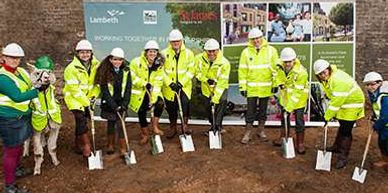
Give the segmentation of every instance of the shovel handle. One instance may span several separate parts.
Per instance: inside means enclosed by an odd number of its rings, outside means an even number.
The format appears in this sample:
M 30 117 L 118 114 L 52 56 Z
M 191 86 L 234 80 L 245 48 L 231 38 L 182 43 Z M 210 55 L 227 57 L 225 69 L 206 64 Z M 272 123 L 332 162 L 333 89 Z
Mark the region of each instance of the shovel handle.
M 91 131 L 92 135 L 93 151 L 94 155 L 96 154 L 95 150 L 96 152 L 95 137 L 95 126 L 93 116 L 94 118 L 94 111 L 90 108 L 88 108 L 91 121 Z
M 182 133 L 184 136 L 185 138 L 186 136 L 185 131 L 183 125 L 184 124 L 183 115 L 182 105 L 181 103 L 180 94 L 181 90 L 177 91 L 179 92 L 175 92 L 175 94 L 177 98 L 178 105 L 179 111 L 179 115 L 181 119 L 181 123 L 182 127 L 181 126 Z
M 288 131 L 288 123 L 287 112 L 285 112 L 283 113 L 284 121 L 285 136 L 286 142 L 288 139 L 289 134 Z
M 323 149 L 324 153 L 326 153 L 327 143 L 328 130 L 328 126 L 326 123 L 324 126 L 324 142 L 323 140 L 324 145 Z
M 117 114 L 120 120 L 122 125 L 122 129 L 123 131 L 124 137 L 126 144 L 128 153 L 130 153 L 129 143 L 126 129 L 124 117 L 125 113 L 124 111 L 122 116 L 118 111 Z
M 360 168 L 362 169 L 365 163 L 366 157 L 368 153 L 369 148 L 371 139 L 373 133 L 373 129 L 370 127 L 370 123 L 368 119 L 367 125 L 369 126 L 367 126 L 369 130 L 369 132 L 366 145 L 364 150 L 363 157 Z
M 149 90 L 146 89 L 146 92 L 149 98 L 149 106 L 152 106 L 150 110 L 151 117 L 154 117 L 154 106 L 152 105 L 151 96 L 152 96 Z

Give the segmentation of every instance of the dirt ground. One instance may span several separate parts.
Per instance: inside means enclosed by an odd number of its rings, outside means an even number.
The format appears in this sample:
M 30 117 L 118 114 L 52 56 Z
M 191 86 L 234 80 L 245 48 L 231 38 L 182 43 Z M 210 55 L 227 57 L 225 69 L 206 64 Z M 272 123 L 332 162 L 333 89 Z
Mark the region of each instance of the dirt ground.
M 337 170 L 332 167 L 332 172 L 314 171 L 317 150 L 320 146 L 323 132 L 321 128 L 307 128 L 306 135 L 307 154 L 303 155 L 297 155 L 296 159 L 287 160 L 282 157 L 280 148 L 272 146 L 271 142 L 263 143 L 257 142 L 247 145 L 242 145 L 239 141 L 243 133 L 243 128 L 239 126 L 225 126 L 226 132 L 223 136 L 223 150 L 210 150 L 208 146 L 208 139 L 202 133 L 209 128 L 205 126 L 193 126 L 195 132 L 193 136 L 196 152 L 182 153 L 178 138 L 168 140 L 162 137 L 165 153 L 155 156 L 151 154 L 149 145 L 143 146 L 138 145 L 139 136 L 138 125 L 134 123 L 127 123 L 131 147 L 135 150 L 138 163 L 133 167 L 129 169 L 117 155 L 112 156 L 104 155 L 104 170 L 89 171 L 87 167 L 87 160 L 74 153 L 73 145 L 74 139 L 73 119 L 69 111 L 63 109 L 64 121 L 58 142 L 58 156 L 61 162 L 60 166 L 54 167 L 51 163 L 47 151 L 40 176 L 32 176 L 17 180 L 19 184 L 24 185 L 33 192 L 66 193 L 82 192 L 86 193 L 109 192 L 115 193 L 166 192 L 176 193 L 181 192 L 195 193 L 210 192 L 220 193 L 229 192 L 233 193 L 258 192 L 283 193 L 348 192 L 383 193 L 388 191 L 388 172 L 372 168 L 371 162 L 380 159 L 376 141 L 376 134 L 372 137 L 371 149 L 365 166 L 368 171 L 366 183 L 362 185 L 350 179 L 355 166 L 360 164 L 367 137 L 367 130 L 364 123 L 354 131 L 354 140 L 348 165 L 345 169 Z M 106 139 L 105 123 L 97 123 L 97 149 L 105 149 Z M 275 139 L 278 135 L 278 128 L 274 127 L 267 130 L 270 139 Z M 23 159 L 24 165 L 33 167 L 33 156 Z M 329 144 L 333 141 L 336 129 L 332 127 L 329 131 Z M 162 124 L 161 129 L 167 129 L 168 125 Z M 1 172 L 1 184 L 4 178 Z M 334 156 L 332 166 L 334 166 L 335 160 Z

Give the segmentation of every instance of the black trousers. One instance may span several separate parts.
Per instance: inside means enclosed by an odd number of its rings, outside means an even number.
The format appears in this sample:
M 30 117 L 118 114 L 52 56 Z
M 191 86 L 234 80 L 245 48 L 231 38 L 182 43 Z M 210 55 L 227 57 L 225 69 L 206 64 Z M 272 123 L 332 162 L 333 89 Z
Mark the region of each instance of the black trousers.
M 339 122 L 339 131 L 338 129 L 339 134 L 343 137 L 352 137 L 352 131 L 354 124 L 357 121 L 350 121 L 342 120 L 338 120 Z
M 110 135 L 114 135 L 116 133 L 118 134 L 119 138 L 123 138 L 124 137 L 122 127 L 121 120 L 119 119 L 117 120 L 108 120 L 107 129 L 107 134 Z
M 250 123 L 251 124 L 256 120 L 265 122 L 267 118 L 266 112 L 267 112 L 268 103 L 269 97 L 260 98 L 256 97 L 248 97 L 247 100 L 247 112 L 245 116 L 245 119 L 246 123 Z M 258 117 L 257 115 L 257 105 L 259 108 Z M 258 106 L 257 101 L 259 101 L 259 105 Z
M 85 108 L 85 111 L 77 110 L 71 110 L 72 114 L 73 113 L 75 120 L 75 135 L 78 136 L 88 132 L 87 120 L 90 119 L 89 111 L 88 108 Z
M 179 109 L 178 104 L 177 98 L 175 95 L 174 100 L 175 101 L 170 101 L 166 99 L 165 98 L 166 109 L 169 116 L 169 119 L 170 123 L 176 123 L 177 121 Z M 189 111 L 190 101 L 187 96 L 182 90 L 180 93 L 180 98 L 182 106 L 183 116 L 185 117 L 189 117 Z
M 141 128 L 147 127 L 148 125 L 146 117 L 147 115 L 147 111 L 151 109 L 151 108 L 149 105 L 149 100 L 150 100 L 147 94 L 145 94 L 142 104 L 139 109 L 138 114 L 139 121 Z M 155 117 L 160 117 L 163 111 L 164 107 L 164 103 L 162 98 L 160 97 L 159 96 L 155 104 L 153 104 L 154 112 L 153 112 Z
M 216 126 L 218 130 L 222 130 L 222 124 L 223 118 L 227 108 L 227 96 L 228 90 L 226 89 L 221 96 L 219 103 L 215 105 L 215 116 L 214 114 L 215 120 L 215 126 Z M 211 107 L 211 98 L 207 98 L 206 96 L 205 105 L 207 108 L 208 115 L 208 119 L 213 128 L 214 127 L 213 123 L 213 119 Z
M 306 108 L 301 108 L 294 110 L 295 116 L 295 132 L 298 133 L 303 132 L 305 129 L 304 113 L 304 109 Z M 284 113 L 285 111 L 282 107 L 281 112 L 282 112 L 281 125 L 284 126 Z M 288 114 L 287 119 L 288 128 L 290 128 L 290 119 Z M 289 130 L 288 132 L 290 132 Z

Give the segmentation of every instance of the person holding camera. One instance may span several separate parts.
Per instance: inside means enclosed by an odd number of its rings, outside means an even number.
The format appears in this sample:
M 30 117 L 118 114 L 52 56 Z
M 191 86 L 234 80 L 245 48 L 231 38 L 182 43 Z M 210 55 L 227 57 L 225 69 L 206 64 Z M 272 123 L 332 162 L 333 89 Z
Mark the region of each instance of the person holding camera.
M 95 83 L 100 86 L 101 94 L 101 117 L 108 120 L 107 127 L 108 144 L 107 147 L 107 154 L 110 155 L 114 153 L 115 140 L 117 134 L 120 148 L 120 154 L 123 155 L 126 153 L 126 144 L 120 119 L 117 113 L 123 114 L 127 111 L 130 99 L 131 91 L 131 75 L 127 61 L 125 60 L 123 48 L 114 48 L 108 56 L 101 62 L 96 74 Z
M 130 107 L 134 112 L 138 113 L 138 116 L 141 129 L 141 138 L 139 142 L 142 145 L 146 144 L 149 140 L 150 134 L 146 117 L 147 115 L 147 111 L 151 110 L 151 114 L 153 113 L 151 120 L 153 131 L 156 134 L 162 135 L 163 131 L 159 127 L 159 120 L 164 108 L 164 103 L 161 88 L 163 84 L 163 80 L 164 74 L 163 70 L 164 58 L 159 52 L 159 46 L 157 42 L 153 40 L 149 40 L 145 45 L 141 56 L 133 59 L 130 64 L 132 83 L 132 92 L 130 100 Z

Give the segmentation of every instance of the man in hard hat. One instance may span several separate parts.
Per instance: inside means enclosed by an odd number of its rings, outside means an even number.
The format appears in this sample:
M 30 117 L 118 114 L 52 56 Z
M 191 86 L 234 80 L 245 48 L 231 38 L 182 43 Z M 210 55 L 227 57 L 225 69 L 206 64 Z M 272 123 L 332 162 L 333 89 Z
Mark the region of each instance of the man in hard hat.
M 188 135 L 193 131 L 188 126 L 189 114 L 189 110 L 192 88 L 192 80 L 195 74 L 194 59 L 194 55 L 192 51 L 186 47 L 183 41 L 183 35 L 179 30 L 175 29 L 170 32 L 169 37 L 169 46 L 161 52 L 165 56 L 166 60 L 164 67 L 166 75 L 164 79 L 164 84 L 162 90 L 163 96 L 165 100 L 166 107 L 169 117 L 170 124 L 170 128 L 167 133 L 167 138 L 173 138 L 177 133 L 178 104 L 176 97 L 178 93 L 182 103 L 183 116 L 183 128 Z
M 78 42 L 75 49 L 76 51 L 76 55 L 70 64 L 68 64 L 64 71 L 64 77 L 65 85 L 63 90 L 65 103 L 69 110 L 73 113 L 75 120 L 75 139 L 77 148 L 82 151 L 83 156 L 89 157 L 91 153 L 91 149 L 88 134 L 87 120 L 91 118 L 89 112 L 92 110 L 95 100 L 99 94 L 99 87 L 93 83 L 99 62 L 93 55 L 92 48 L 92 44 L 87 40 L 85 39 Z
M 164 109 L 164 103 L 161 90 L 163 83 L 164 71 L 163 73 L 164 58 L 159 51 L 159 46 L 157 42 L 153 40 L 149 40 L 144 46 L 144 50 L 140 56 L 131 60 L 130 66 L 132 81 L 132 90 L 130 102 L 130 107 L 134 112 L 138 113 L 138 116 L 141 129 L 141 140 L 138 142 L 142 145 L 146 144 L 149 140 L 150 133 L 148 128 L 147 117 L 147 113 L 149 110 L 153 110 L 151 119 L 152 123 L 153 131 L 156 134 L 162 135 L 163 133 L 159 128 L 159 121 Z
M 338 130 L 335 142 L 332 149 L 334 153 L 339 153 L 335 167 L 338 169 L 344 168 L 347 164 L 352 142 L 352 130 L 356 121 L 364 116 L 364 105 L 365 99 L 362 90 L 353 78 L 342 70 L 337 69 L 336 65 L 331 65 L 325 60 L 319 59 L 314 62 L 313 68 L 318 80 L 321 84 L 326 95 L 329 99 L 328 107 L 324 115 L 325 122 L 327 122 L 334 118 L 338 120 L 340 126 Z
M 197 77 L 201 84 L 201 92 L 206 98 L 206 106 L 207 106 L 209 122 L 212 124 L 211 130 L 222 131 L 222 122 L 224 114 L 226 110 L 227 104 L 227 95 L 229 84 L 230 64 L 228 60 L 224 57 L 222 51 L 220 51 L 219 42 L 214 39 L 209 39 L 204 46 L 204 52 L 199 54 L 195 57 L 196 66 L 198 66 L 198 72 Z M 212 118 L 211 107 L 213 105 L 215 105 L 215 125 L 213 125 L 213 117 Z
M 388 82 L 383 82 L 383 78 L 379 73 L 375 72 L 370 72 L 365 75 L 363 82 L 367 90 L 370 101 L 372 104 L 374 115 L 374 122 L 373 126 L 374 130 L 378 133 L 378 144 L 382 157 L 382 159 L 373 163 L 374 167 L 388 169 Z
M 42 91 L 46 88 L 39 87 L 42 85 L 36 85 L 39 90 L 33 88 L 28 72 L 19 66 L 21 64 L 21 60 L 25 55 L 23 49 L 17 43 L 10 43 L 2 51 L 2 57 L 4 61 L 3 65 L 0 69 L 0 96 L 1 100 L 0 107 L 0 123 L 1 127 L 0 132 L 0 136 L 2 140 L 3 158 L 2 164 L 5 181 L 4 185 L 5 185 L 4 191 L 7 193 L 16 192 L 27 192 L 27 189 L 20 188 L 15 185 L 15 178 L 27 175 L 32 173 L 32 169 L 26 169 L 20 166 L 20 162 L 23 150 L 23 142 L 32 135 L 30 101 L 38 96 L 38 90 Z
M 238 70 L 239 88 L 241 95 L 247 98 L 247 112 L 245 118 L 246 126 L 245 133 L 240 143 L 247 144 L 251 139 L 251 135 L 253 128 L 253 122 L 258 119 L 259 123 L 257 135 L 262 142 L 268 141 L 267 137 L 264 131 L 264 125 L 267 118 L 266 112 L 267 110 L 267 105 L 269 97 L 273 95 L 272 91 L 277 92 L 275 88 L 274 81 L 276 74 L 276 65 L 278 58 L 278 52 L 274 47 L 270 46 L 263 36 L 262 31 L 257 28 L 253 28 L 248 34 L 248 46 L 241 53 Z M 257 117 L 257 101 L 259 101 L 259 114 Z
M 60 163 L 57 158 L 56 151 L 58 134 L 59 134 L 60 125 L 62 121 L 61 116 L 61 109 L 59 104 L 55 96 L 55 88 L 54 84 L 55 82 L 54 67 L 54 63 L 52 59 L 48 56 L 45 55 L 40 57 L 36 60 L 35 67 L 35 71 L 31 74 L 38 74 L 43 77 L 48 76 L 42 82 L 42 87 L 47 87 L 46 91 L 38 93 L 38 98 L 32 100 L 32 124 L 34 131 L 33 139 L 34 149 L 34 158 L 35 162 L 34 175 L 40 175 L 41 171 L 41 165 L 43 161 L 44 153 L 43 146 L 44 148 L 45 143 L 41 141 L 42 138 L 45 133 L 49 133 L 49 137 L 47 143 L 48 150 L 52 160 L 52 162 L 56 167 Z
M 307 71 L 300 61 L 296 56 L 296 52 L 291 47 L 286 47 L 281 51 L 280 56 L 281 62 L 280 67 L 277 78 L 279 80 L 280 94 L 280 103 L 282 107 L 282 112 L 287 112 L 287 123 L 289 126 L 289 116 L 293 111 L 295 115 L 296 148 L 298 154 L 305 154 L 304 139 L 304 131 L 305 127 L 304 116 L 304 111 L 307 104 L 308 92 L 309 92 L 308 85 L 308 75 Z M 281 129 L 280 135 L 278 139 L 272 142 L 276 146 L 281 146 L 281 139 L 285 137 L 285 130 Z M 284 119 L 282 115 L 282 123 L 284 126 Z

